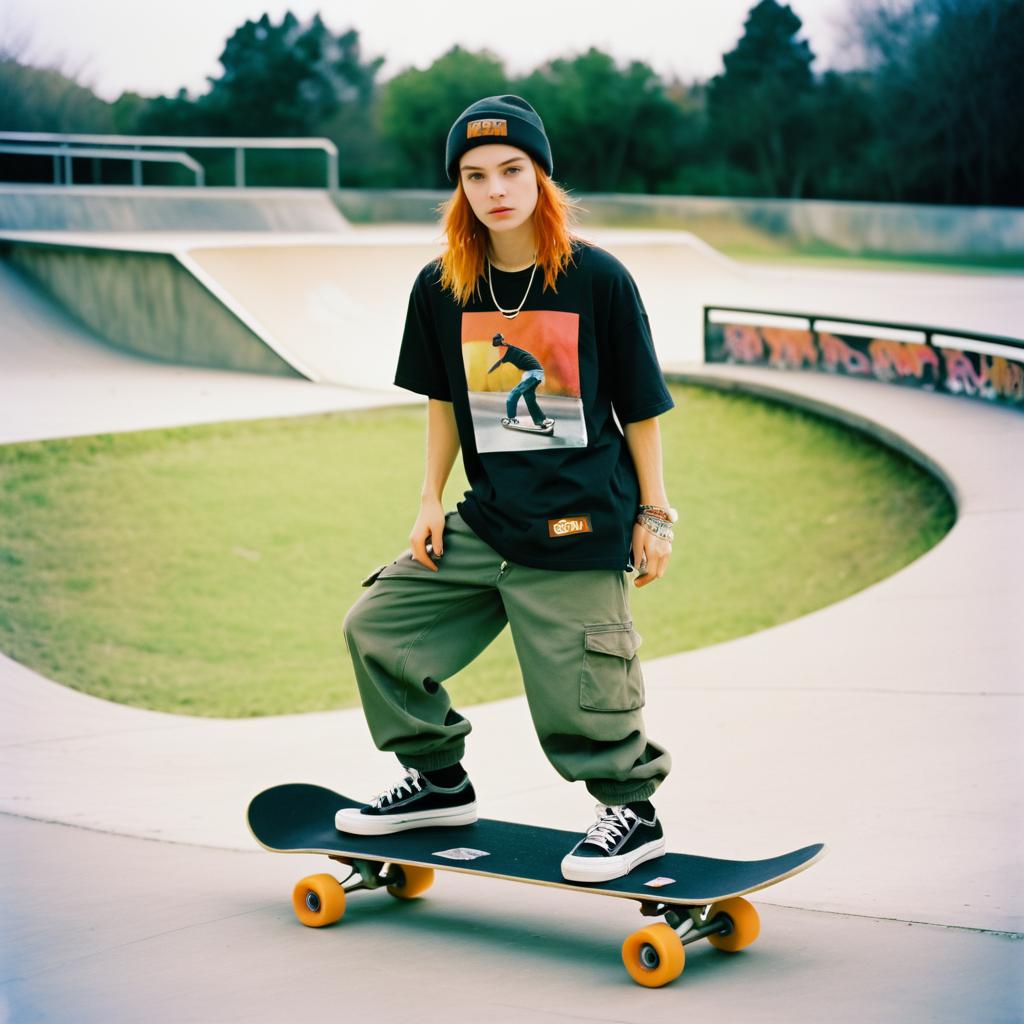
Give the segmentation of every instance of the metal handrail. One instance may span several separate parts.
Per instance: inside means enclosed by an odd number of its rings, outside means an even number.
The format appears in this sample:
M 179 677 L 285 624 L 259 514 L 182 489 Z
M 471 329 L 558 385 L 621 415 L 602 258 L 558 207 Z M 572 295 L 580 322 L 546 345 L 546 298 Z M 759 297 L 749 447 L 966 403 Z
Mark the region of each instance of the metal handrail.
M 1024 348 L 1024 338 L 951 328 L 930 327 L 902 322 L 892 322 L 871 318 L 856 318 L 828 315 L 813 315 L 804 313 L 713 305 L 704 306 L 705 326 L 710 322 L 711 314 L 715 312 L 745 314 L 755 317 L 764 315 L 806 320 L 809 332 L 816 332 L 816 324 L 820 322 L 833 322 L 921 333 L 924 337 L 923 343 L 934 348 L 933 336 L 979 342 L 995 346 L 1005 346 L 1013 348 Z
M 72 162 L 73 158 L 87 156 L 103 158 L 151 162 L 174 163 L 181 165 L 195 174 L 195 187 L 203 187 L 205 183 L 205 169 L 195 160 L 184 151 L 163 151 L 151 153 L 137 152 L 128 152 L 107 147 L 78 147 L 71 149 L 67 145 L 33 146 L 0 144 L 0 152 L 16 154 L 47 155 L 54 156 L 54 184 L 61 184 L 58 158 L 63 156 L 65 164 L 65 184 L 73 185 L 73 175 Z
M 326 184 L 328 189 L 337 190 L 339 186 L 338 163 L 338 149 L 331 140 L 322 137 L 282 138 L 244 137 L 181 136 L 52 133 L 43 132 L 0 132 L 0 142 L 25 143 L 57 143 L 75 146 L 87 144 L 98 144 L 106 146 L 130 146 L 140 152 L 142 147 L 176 147 L 220 149 L 235 149 L 235 187 L 245 187 L 245 149 L 317 149 L 324 152 L 326 161 Z M 132 177 L 135 184 L 141 184 L 141 174 Z

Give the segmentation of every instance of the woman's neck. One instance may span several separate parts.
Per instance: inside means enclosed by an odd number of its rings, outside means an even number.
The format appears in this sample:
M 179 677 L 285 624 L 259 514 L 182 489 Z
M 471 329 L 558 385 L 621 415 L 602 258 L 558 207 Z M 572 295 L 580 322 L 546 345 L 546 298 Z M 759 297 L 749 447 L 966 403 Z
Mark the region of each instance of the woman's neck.
M 512 232 L 489 233 L 488 257 L 492 265 L 500 270 L 512 272 L 528 268 L 534 263 L 536 246 L 531 222 L 527 222 Z

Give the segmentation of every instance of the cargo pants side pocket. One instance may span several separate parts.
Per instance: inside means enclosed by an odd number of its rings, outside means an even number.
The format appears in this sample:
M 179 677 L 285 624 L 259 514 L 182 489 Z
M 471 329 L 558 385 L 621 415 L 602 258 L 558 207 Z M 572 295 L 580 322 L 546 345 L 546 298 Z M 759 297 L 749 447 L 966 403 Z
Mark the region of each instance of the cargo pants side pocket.
M 632 622 L 618 623 L 584 624 L 584 652 L 579 688 L 579 704 L 583 710 L 617 712 L 637 710 L 645 705 L 644 681 L 637 651 L 643 639 L 633 627 Z
M 376 581 L 380 574 L 390 563 L 386 563 L 380 566 L 361 581 L 361 587 L 369 587 Z

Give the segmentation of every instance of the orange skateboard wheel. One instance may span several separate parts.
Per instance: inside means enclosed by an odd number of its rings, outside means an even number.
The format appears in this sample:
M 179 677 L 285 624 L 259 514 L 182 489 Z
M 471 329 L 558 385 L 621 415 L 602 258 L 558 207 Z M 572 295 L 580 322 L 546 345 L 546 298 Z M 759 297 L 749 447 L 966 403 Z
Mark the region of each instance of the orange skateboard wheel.
M 409 865 L 391 865 L 391 869 L 400 873 L 400 878 L 387 886 L 388 892 L 392 895 L 401 899 L 413 899 L 430 888 L 434 881 L 435 872 L 432 868 Z
M 682 973 L 685 965 L 685 950 L 679 937 L 668 924 L 658 923 L 641 929 L 629 936 L 622 945 L 622 956 L 625 967 L 635 982 L 646 987 L 661 987 L 672 981 Z
M 311 927 L 322 927 L 336 922 L 344 915 L 346 904 L 346 893 L 340 882 L 333 875 L 324 873 L 308 876 L 299 881 L 294 888 L 292 901 L 295 915 L 302 924 Z
M 708 940 L 714 947 L 727 952 L 736 952 L 750 945 L 758 938 L 760 930 L 759 914 L 751 903 L 738 896 L 712 905 L 711 909 L 707 916 L 709 923 L 720 915 L 727 915 L 732 923 L 732 930 L 726 934 L 712 934 L 707 936 Z

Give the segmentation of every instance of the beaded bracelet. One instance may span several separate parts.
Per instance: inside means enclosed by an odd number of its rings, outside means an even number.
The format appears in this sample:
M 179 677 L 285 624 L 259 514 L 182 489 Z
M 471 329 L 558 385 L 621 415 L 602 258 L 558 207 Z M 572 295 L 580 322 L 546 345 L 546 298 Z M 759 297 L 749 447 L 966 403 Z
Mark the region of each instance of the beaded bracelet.
M 656 505 L 648 504 L 642 504 L 638 507 L 640 512 L 646 512 L 674 524 L 677 520 L 678 514 L 674 508 L 670 508 L 666 509 Z
M 637 515 L 635 522 L 644 526 L 648 531 L 671 542 L 674 541 L 674 532 L 669 522 L 646 512 L 642 512 Z

